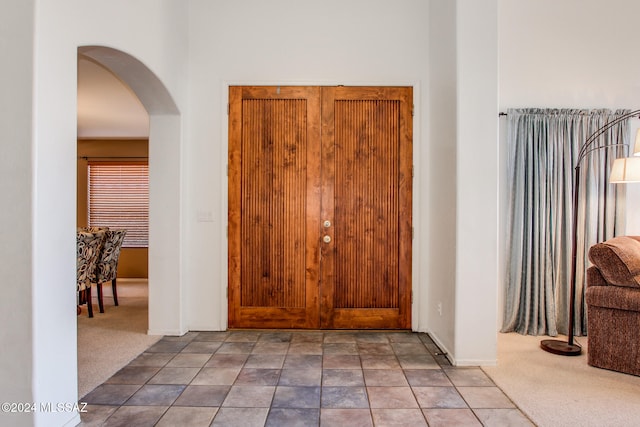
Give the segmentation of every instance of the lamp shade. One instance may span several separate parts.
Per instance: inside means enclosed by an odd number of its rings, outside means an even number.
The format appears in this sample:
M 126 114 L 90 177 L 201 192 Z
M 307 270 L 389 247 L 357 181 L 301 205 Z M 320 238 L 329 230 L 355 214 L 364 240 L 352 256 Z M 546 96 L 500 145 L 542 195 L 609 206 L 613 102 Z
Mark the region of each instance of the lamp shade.
M 609 183 L 619 183 L 640 182 L 640 157 L 631 157 L 627 158 L 619 158 L 614 161 L 609 179 Z

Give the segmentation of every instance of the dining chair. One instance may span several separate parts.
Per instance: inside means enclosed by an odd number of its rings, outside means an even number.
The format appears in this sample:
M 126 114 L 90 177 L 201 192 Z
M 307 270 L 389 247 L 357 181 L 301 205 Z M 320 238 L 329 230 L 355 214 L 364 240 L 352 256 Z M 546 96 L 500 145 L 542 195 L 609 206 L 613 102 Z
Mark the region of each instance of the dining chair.
M 103 295 L 102 288 L 102 283 L 111 282 L 114 302 L 114 306 L 118 306 L 117 289 L 117 272 L 119 257 L 122 245 L 127 232 L 126 230 L 110 230 L 106 230 L 104 243 L 96 266 L 95 273 L 92 277 L 92 283 L 96 283 L 98 295 L 99 312 L 104 313 Z M 89 290 L 89 297 L 91 293 Z
M 91 301 L 91 279 L 95 274 L 104 241 L 106 235 L 106 231 L 91 231 L 77 230 L 77 288 L 78 302 L 81 303 L 83 299 L 81 296 L 84 295 L 88 308 L 89 317 L 93 317 Z

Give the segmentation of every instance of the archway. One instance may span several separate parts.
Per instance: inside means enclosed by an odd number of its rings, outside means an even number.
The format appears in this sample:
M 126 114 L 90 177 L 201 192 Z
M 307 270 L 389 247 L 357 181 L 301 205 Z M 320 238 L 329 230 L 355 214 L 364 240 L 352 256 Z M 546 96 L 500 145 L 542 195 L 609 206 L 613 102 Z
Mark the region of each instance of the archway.
M 180 113 L 171 95 L 163 83 L 146 65 L 136 58 L 119 50 L 102 46 L 84 46 L 78 48 L 78 54 L 88 58 L 106 68 L 130 87 L 149 114 L 149 245 L 148 268 L 149 300 L 148 333 L 152 335 L 180 335 L 186 332 L 183 304 L 180 268 L 181 227 L 181 132 Z

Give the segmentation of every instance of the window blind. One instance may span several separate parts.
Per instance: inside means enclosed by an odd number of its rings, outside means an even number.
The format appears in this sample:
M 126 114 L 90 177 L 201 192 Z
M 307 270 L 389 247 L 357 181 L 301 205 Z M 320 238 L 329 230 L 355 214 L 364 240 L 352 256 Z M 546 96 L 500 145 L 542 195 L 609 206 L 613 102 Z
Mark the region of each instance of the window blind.
M 112 229 L 126 229 L 127 233 L 122 247 L 148 247 L 149 182 L 148 175 L 148 164 L 137 162 L 88 162 L 88 225 L 92 227 L 106 226 Z

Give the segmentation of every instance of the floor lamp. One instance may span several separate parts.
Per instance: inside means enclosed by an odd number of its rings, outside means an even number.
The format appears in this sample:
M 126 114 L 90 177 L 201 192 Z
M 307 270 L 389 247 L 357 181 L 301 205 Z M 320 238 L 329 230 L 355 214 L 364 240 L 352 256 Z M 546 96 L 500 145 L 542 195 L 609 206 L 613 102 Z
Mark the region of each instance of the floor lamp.
M 583 160 L 591 153 L 601 149 L 626 145 L 614 142 L 601 145 L 596 144 L 597 138 L 617 124 L 635 116 L 640 116 L 640 110 L 634 110 L 619 117 L 605 124 L 588 137 L 579 152 L 574 172 L 573 212 L 571 270 L 570 283 L 569 310 L 568 341 L 550 339 L 541 341 L 540 346 L 544 350 L 554 354 L 569 356 L 581 355 L 582 347 L 574 342 L 574 318 L 577 259 L 577 230 L 578 208 L 580 185 L 580 166 Z M 640 158 L 628 158 L 624 159 L 616 159 L 612 168 L 610 182 L 633 182 L 631 179 L 633 174 L 640 181 L 640 172 L 634 172 L 633 163 Z M 634 152 L 640 151 L 640 142 L 637 137 Z M 613 176 L 615 171 L 617 175 Z

